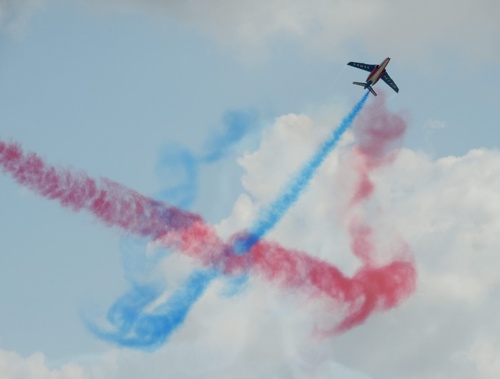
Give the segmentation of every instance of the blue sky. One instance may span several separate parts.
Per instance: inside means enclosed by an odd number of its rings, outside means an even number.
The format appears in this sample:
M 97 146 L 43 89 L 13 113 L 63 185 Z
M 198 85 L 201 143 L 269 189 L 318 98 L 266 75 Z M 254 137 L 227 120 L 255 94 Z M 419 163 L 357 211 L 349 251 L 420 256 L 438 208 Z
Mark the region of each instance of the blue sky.
M 242 177 L 267 169 L 264 161 L 252 166 L 246 158 L 250 152 L 263 153 L 266 140 L 276 148 L 278 117 L 291 114 L 305 115 L 320 125 L 332 119 L 332 128 L 363 93 L 350 82 L 364 80 L 366 73 L 344 65 L 350 60 L 377 63 L 390 55 L 389 73 L 401 90 L 396 97 L 381 82 L 376 88 L 387 90 L 389 109 L 406 113 L 410 123 L 401 160 L 385 178 L 386 187 L 410 191 L 407 201 L 382 197 L 395 207 L 387 212 L 415 250 L 422 291 L 401 311 L 377 314 L 374 320 L 328 344 L 310 348 L 320 356 L 315 366 L 310 352 L 301 351 L 305 364 L 298 368 L 280 355 L 274 364 L 260 361 L 259 349 L 266 341 L 247 341 L 237 365 L 253 368 L 256 360 L 263 368 L 250 377 L 298 377 L 314 365 L 318 379 L 336 372 L 344 378 L 431 378 L 433 374 L 452 375 L 455 355 L 470 363 L 464 373 L 490 379 L 498 367 L 487 363 L 500 357 L 499 323 L 489 317 L 478 331 L 470 318 L 500 310 L 492 296 L 500 287 L 500 282 L 490 270 L 491 261 L 472 259 L 475 254 L 491 257 L 499 245 L 494 194 L 498 189 L 498 101 L 500 46 L 497 40 L 499 7 L 487 1 L 461 1 L 451 10 L 447 1 L 410 6 L 406 12 L 390 1 L 358 2 L 350 8 L 341 2 L 271 2 L 241 3 L 241 8 L 218 1 L 182 3 L 131 0 L 125 3 L 110 1 L 103 5 L 92 1 L 0 2 L 0 139 L 17 141 L 57 165 L 84 170 L 93 176 L 109 178 L 147 195 L 157 195 L 168 182 L 168 168 L 157 170 L 163 148 L 175 144 L 201 156 L 207 140 L 224 128 L 224 116 L 231 112 L 256 114 L 255 126 L 220 161 L 200 164 L 196 199 L 189 208 L 215 224 L 236 220 L 242 192 L 259 199 Z M 83 378 L 101 378 L 92 365 L 119 378 L 128 362 L 143 358 L 100 341 L 86 329 L 79 315 L 94 307 L 107 307 L 126 288 L 119 247 L 120 231 L 104 228 L 87 214 L 74 214 L 18 186 L 7 176 L 0 176 L 0 224 L 0 347 L 2 355 L 15 354 L 17 369 L 34 364 L 28 358 L 39 352 L 48 360 L 39 377 L 58 378 L 66 363 L 83 367 Z M 380 330 L 406 330 L 424 328 L 433 338 L 425 341 L 413 335 L 405 355 L 388 346 L 385 351 L 403 361 L 394 367 L 388 359 L 373 361 Z M 446 347 L 439 363 L 425 354 L 425 344 L 450 341 L 442 325 L 459 310 L 465 337 Z M 153 369 L 133 367 L 141 377 L 159 377 L 163 351 L 148 356 Z M 208 333 L 188 322 L 180 339 L 172 342 L 170 354 L 182 356 L 184 335 Z M 251 290 L 244 305 L 217 304 L 218 311 L 237 315 L 256 298 Z M 473 229 L 462 230 L 460 221 L 481 210 L 486 213 Z M 418 314 L 430 314 L 436 310 L 441 323 L 424 325 L 414 320 Z M 274 237 L 292 245 L 295 240 L 285 225 Z M 268 321 L 252 313 L 265 326 L 247 326 L 249 330 L 265 334 Z M 212 340 L 200 336 L 199 356 Z M 458 251 L 440 255 L 445 244 L 456 246 Z M 291 148 L 274 154 L 293 157 L 297 154 Z M 180 369 L 177 377 L 197 377 Z M 363 342 L 361 358 L 352 352 Z M 411 13 L 427 17 L 414 23 Z M 434 290 L 444 298 L 425 297 Z M 419 376 L 410 373 L 414 366 L 420 367 Z M 232 345 L 219 348 L 221 357 Z M 459 283 L 469 283 L 469 289 L 462 291 Z M 112 372 L 110 360 L 121 367 Z M 391 14 L 383 16 L 374 4 Z M 270 311 L 259 302 L 254 308 Z M 435 221 L 437 226 L 429 232 L 426 228 Z M 481 156 L 468 153 L 481 148 Z M 449 333 L 461 327 L 453 323 Z

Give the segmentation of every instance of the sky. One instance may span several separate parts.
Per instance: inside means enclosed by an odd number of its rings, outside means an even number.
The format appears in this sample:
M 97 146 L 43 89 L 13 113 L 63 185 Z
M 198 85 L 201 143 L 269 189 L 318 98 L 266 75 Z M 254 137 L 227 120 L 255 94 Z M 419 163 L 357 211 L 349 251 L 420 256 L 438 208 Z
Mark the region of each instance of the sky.
M 394 303 L 379 299 L 372 313 L 342 330 L 336 330 L 360 305 L 342 298 L 330 301 L 312 285 L 295 285 L 258 267 L 242 275 L 213 273 L 210 264 L 185 255 L 198 250 L 196 237 L 185 250 L 174 234 L 135 237 L 132 228 L 108 225 L 89 211 L 76 212 L 14 180 L 4 166 L 0 179 L 0 377 L 5 379 L 198 378 L 313 378 L 366 379 L 497 378 L 500 371 L 500 259 L 498 254 L 500 219 L 500 159 L 497 116 L 500 58 L 500 6 L 495 0 L 445 0 L 404 3 L 393 0 L 352 1 L 298 0 L 209 1 L 117 0 L 0 0 L 0 141 L 19 144 L 26 153 L 32 151 L 59 170 L 108 179 L 149 198 L 164 202 L 204 219 L 198 226 L 213 237 L 212 244 L 228 244 L 235 232 L 250 228 L 272 212 L 303 168 L 364 95 L 352 82 L 365 80 L 367 73 L 345 65 L 351 60 L 375 65 L 390 56 L 388 71 L 401 90 L 397 95 L 381 81 L 374 87 L 379 97 L 369 96 L 360 114 L 300 191 L 254 250 L 276 252 L 281 247 L 293 257 L 299 250 L 356 280 L 380 272 L 380 281 L 367 286 L 359 302 L 378 292 L 392 279 L 384 265 L 403 261 L 416 270 L 414 288 L 410 271 L 400 281 L 409 284 Z M 118 309 L 133 296 L 158 287 L 161 292 L 141 315 L 162 311 L 184 289 L 201 288 L 192 305 L 170 334 L 154 346 L 133 346 L 104 332 L 108 309 Z M 286 270 L 284 259 L 275 270 Z

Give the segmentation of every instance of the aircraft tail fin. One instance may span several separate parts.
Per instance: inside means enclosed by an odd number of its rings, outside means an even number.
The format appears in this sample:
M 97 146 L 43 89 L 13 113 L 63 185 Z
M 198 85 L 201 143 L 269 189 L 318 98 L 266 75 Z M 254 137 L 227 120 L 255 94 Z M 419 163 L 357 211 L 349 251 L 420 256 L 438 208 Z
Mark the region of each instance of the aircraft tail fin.
M 353 82 L 354 85 L 358 85 L 364 87 L 364 88 L 369 90 L 374 96 L 377 96 L 376 92 L 373 89 L 370 84 L 362 82 Z

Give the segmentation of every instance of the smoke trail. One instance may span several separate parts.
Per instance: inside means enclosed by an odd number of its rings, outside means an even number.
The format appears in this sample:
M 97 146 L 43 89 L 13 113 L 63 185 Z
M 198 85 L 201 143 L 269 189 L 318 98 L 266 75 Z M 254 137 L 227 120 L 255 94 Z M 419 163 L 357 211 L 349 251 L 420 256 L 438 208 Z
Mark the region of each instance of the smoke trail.
M 0 140 L 0 164 L 4 172 L 8 173 L 20 184 L 28 188 L 41 196 L 59 201 L 63 207 L 67 207 L 75 211 L 87 210 L 107 225 L 119 227 L 135 235 L 156 238 L 171 230 L 180 230 L 201 219 L 199 216 L 181 210 L 151 199 L 108 179 L 95 180 L 80 172 L 75 172 L 65 169 L 58 169 L 44 163 L 40 157 L 33 153 L 24 154 L 20 146 L 14 143 L 8 144 Z
M 166 301 L 156 305 L 164 289 L 161 285 L 139 283 L 129 292 L 115 302 L 108 315 L 108 322 L 114 330 L 110 332 L 89 322 L 89 327 L 100 337 L 119 344 L 147 349 L 157 347 L 166 340 L 172 331 L 181 324 L 194 303 L 217 274 L 238 278 L 243 275 L 257 275 L 279 286 L 295 289 L 325 300 L 347 305 L 347 315 L 336 331 L 344 331 L 361 323 L 374 311 L 389 309 L 397 305 L 412 293 L 415 287 L 416 273 L 407 244 L 400 244 L 393 256 L 402 257 L 381 266 L 365 264 L 351 277 L 347 277 L 335 266 L 301 252 L 283 248 L 278 244 L 255 240 L 252 248 L 245 254 L 234 254 L 235 241 L 242 238 L 241 232 L 225 243 L 219 238 L 214 229 L 198 216 L 150 199 L 107 179 L 93 180 L 85 174 L 52 167 L 32 153 L 25 154 L 17 144 L 0 141 L 0 164 L 2 171 L 9 174 L 20 184 L 47 198 L 59 201 L 62 205 L 75 211 L 87 210 L 107 225 L 118 227 L 135 236 L 152 238 L 158 246 L 177 251 L 199 261 L 202 268 L 191 275 L 183 286 Z M 319 161 L 317 165 L 324 159 L 317 155 Z
M 352 167 L 353 172 L 357 174 L 357 182 L 353 191 L 353 195 L 348 204 L 350 211 L 355 207 L 361 208 L 363 204 L 368 202 L 375 189 L 375 185 L 371 179 L 371 175 L 373 171 L 394 161 L 398 154 L 406 128 L 406 122 L 401 115 L 389 113 L 383 105 L 385 101 L 385 94 L 381 92 L 379 98 L 369 105 L 353 128 L 357 143 L 346 160 Z M 350 231 L 352 242 L 351 248 L 354 254 L 364 262 L 368 263 L 374 258 L 373 233 L 373 228 L 355 216 L 350 223 Z
M 323 143 L 316 153 L 302 168 L 294 178 L 286 185 L 277 199 L 261 212 L 257 219 L 249 230 L 248 236 L 236 241 L 235 248 L 236 253 L 242 254 L 248 251 L 274 227 L 281 219 L 288 210 L 297 200 L 300 195 L 307 187 L 315 173 L 322 163 L 337 144 L 340 139 L 352 124 L 354 120 L 361 110 L 366 102 L 369 92 L 366 92 L 360 101 L 355 105 L 351 111 L 342 121 L 340 125 L 332 134 L 328 140 Z
M 205 144 L 204 152 L 201 155 L 200 159 L 205 163 L 213 163 L 227 156 L 234 145 L 241 141 L 243 137 L 256 128 L 258 122 L 258 118 L 256 113 L 252 111 L 231 111 L 226 113 L 223 118 L 223 127 L 221 131 L 214 134 L 209 138 Z
M 174 246 L 180 251 L 190 256 L 199 257 L 207 254 L 205 262 L 208 262 L 226 276 L 256 275 L 283 288 L 299 290 L 311 296 L 348 305 L 349 309 L 346 318 L 336 331 L 345 331 L 361 323 L 376 310 L 386 310 L 396 306 L 413 292 L 415 287 L 416 271 L 412 261 L 407 259 L 396 260 L 388 264 L 377 267 L 371 266 L 364 266 L 351 278 L 344 275 L 336 266 L 302 252 L 284 248 L 278 244 L 260 240 L 244 255 L 233 254 L 232 246 L 239 235 L 235 235 L 226 245 L 214 240 L 214 236 L 199 240 L 186 238 L 178 233 L 171 233 L 155 241 L 160 245 Z M 410 257 L 409 247 L 405 244 L 400 244 L 394 254 L 395 256 Z M 202 226 L 194 222 L 190 227 L 196 235 L 196 229 Z
M 377 235 L 376 225 L 372 226 L 369 218 L 364 214 L 373 200 L 371 198 L 376 188 L 371 176 L 374 170 L 389 164 L 395 160 L 398 154 L 406 128 L 406 122 L 401 115 L 389 113 L 385 107 L 385 95 L 382 91 L 379 96 L 372 104 L 368 105 L 365 111 L 356 122 L 353 128 L 356 140 L 356 144 L 344 161 L 357 176 L 351 199 L 348 202 L 347 222 L 351 239 L 351 250 L 355 256 L 359 258 L 365 267 L 373 267 L 389 257 L 390 261 L 399 260 L 412 261 L 410 251 L 406 243 L 392 230 L 389 236 L 385 230 L 384 240 L 390 240 L 392 244 L 398 246 L 395 251 L 386 251 L 375 242 Z M 356 318 L 364 311 L 361 307 L 358 312 L 348 314 L 345 318 L 331 333 L 347 330 L 356 322 Z M 378 221 L 382 216 L 382 212 L 379 208 L 376 217 Z M 370 278 L 373 283 L 383 279 Z
M 158 175 L 162 181 L 161 185 L 162 189 L 156 196 L 163 201 L 166 201 L 174 205 L 183 209 L 190 207 L 197 197 L 198 191 L 199 161 L 197 157 L 190 151 L 186 148 L 171 143 L 161 150 L 156 169 Z
M 157 288 L 153 286 L 135 287 L 125 295 L 118 299 L 108 312 L 107 319 L 113 330 L 107 330 L 88 320 L 84 319 L 89 329 L 100 338 L 122 346 L 153 350 L 161 346 L 171 334 L 175 330 L 182 324 L 191 308 L 203 293 L 207 286 L 216 275 L 215 271 L 205 270 L 197 270 L 191 274 L 185 283 L 170 296 L 168 300 L 157 305 L 154 304 L 163 293 L 163 288 Z
M 235 145 L 239 142 L 251 131 L 256 129 L 258 125 L 258 118 L 256 112 L 245 110 L 235 110 L 224 113 L 222 123 L 222 129 L 213 133 L 206 141 L 202 153 L 196 153 L 172 143 L 162 148 L 156 169 L 158 175 L 162 181 L 162 189 L 156 196 L 163 201 L 166 201 L 183 209 L 189 208 L 197 198 L 200 166 L 214 163 L 228 156 Z

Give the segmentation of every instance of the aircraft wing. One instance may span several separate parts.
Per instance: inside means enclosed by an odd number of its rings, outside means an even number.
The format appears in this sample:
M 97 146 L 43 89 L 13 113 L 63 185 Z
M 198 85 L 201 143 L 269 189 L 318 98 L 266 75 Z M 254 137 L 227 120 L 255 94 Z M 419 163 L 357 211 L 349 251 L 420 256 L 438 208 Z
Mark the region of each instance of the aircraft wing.
M 377 66 L 375 65 L 368 64 L 357 62 L 348 62 L 347 65 L 364 70 L 370 72 Z
M 392 79 L 390 77 L 386 71 L 385 70 L 383 74 L 381 77 L 382 80 L 388 85 L 397 93 L 399 92 L 399 89 Z

